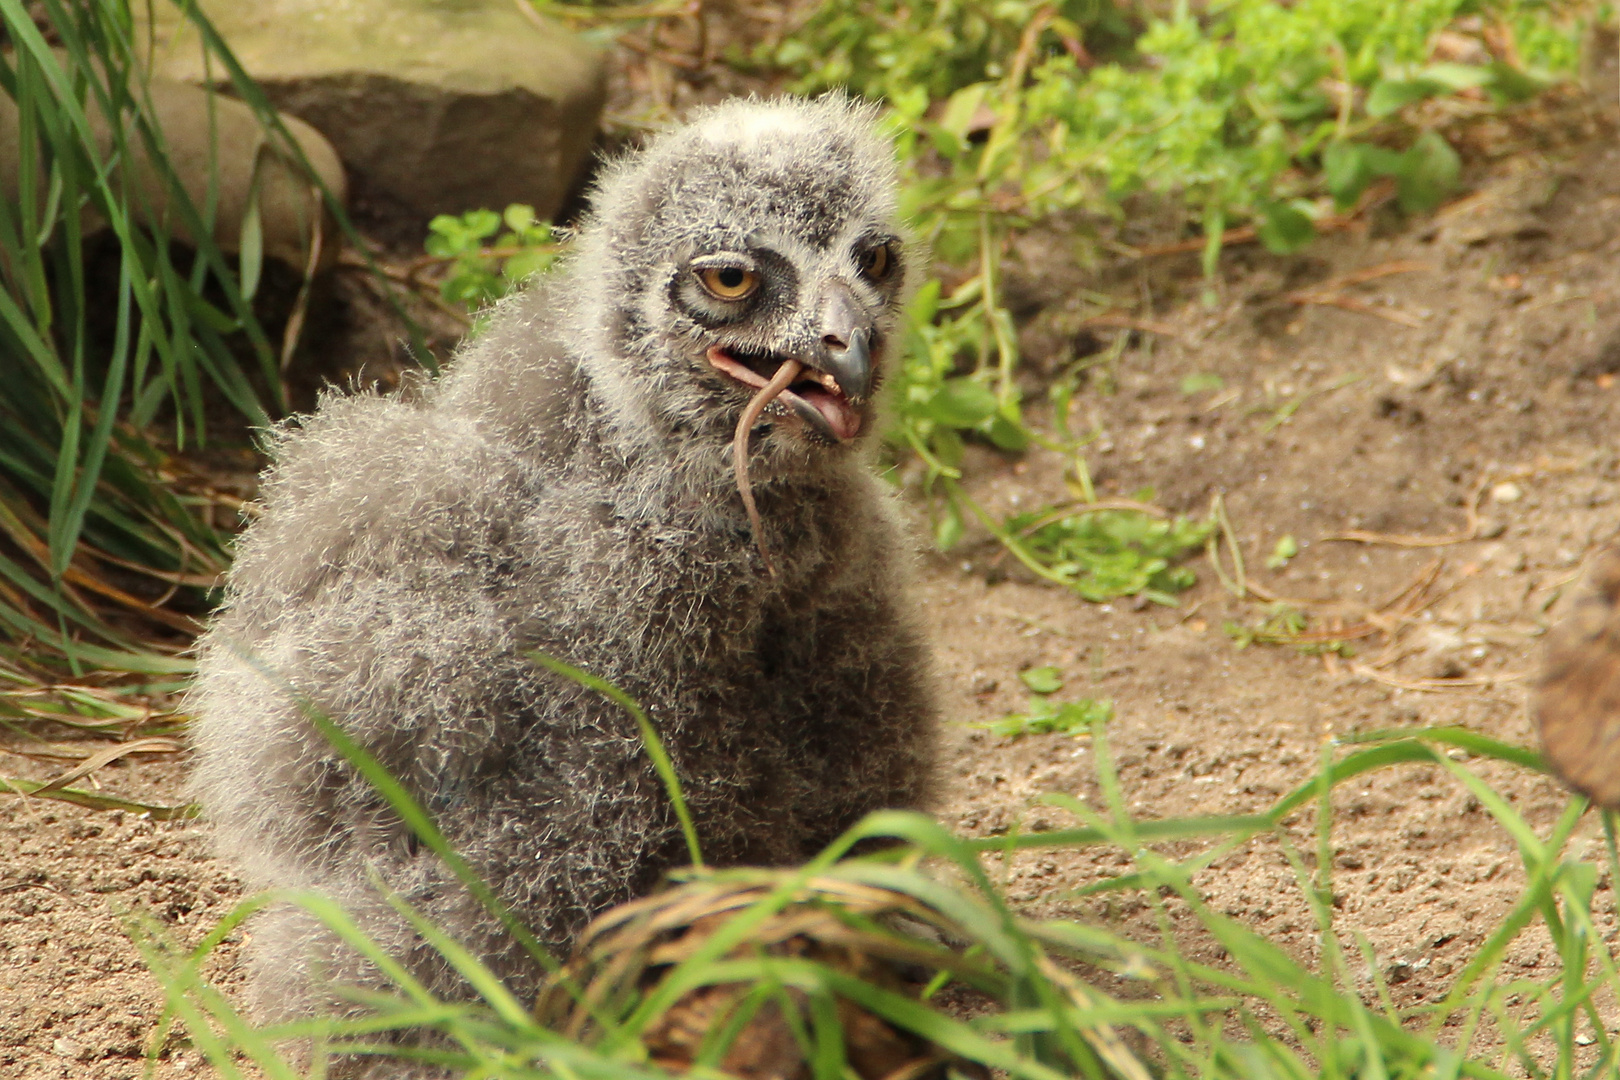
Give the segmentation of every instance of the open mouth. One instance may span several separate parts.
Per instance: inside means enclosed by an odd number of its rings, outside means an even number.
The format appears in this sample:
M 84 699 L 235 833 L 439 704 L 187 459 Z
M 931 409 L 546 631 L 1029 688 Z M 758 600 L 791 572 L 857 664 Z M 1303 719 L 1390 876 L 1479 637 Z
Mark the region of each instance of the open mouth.
M 833 442 L 847 442 L 859 434 L 863 422 L 861 413 L 845 394 L 832 375 L 805 365 L 800 376 L 781 392 L 779 399 L 816 431 Z M 747 387 L 757 390 L 766 386 L 771 376 L 790 358 L 779 354 L 713 346 L 706 353 L 708 361 L 713 367 Z

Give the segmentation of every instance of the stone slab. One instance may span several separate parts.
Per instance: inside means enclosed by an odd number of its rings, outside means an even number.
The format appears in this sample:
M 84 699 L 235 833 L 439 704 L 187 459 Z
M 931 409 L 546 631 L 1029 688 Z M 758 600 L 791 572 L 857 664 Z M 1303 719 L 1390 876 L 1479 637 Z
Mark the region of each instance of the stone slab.
M 376 188 L 423 216 L 527 202 L 544 218 L 554 215 L 591 151 L 605 94 L 606 67 L 601 52 L 554 23 L 524 13 L 513 0 L 203 0 L 200 5 L 275 107 L 308 121 L 331 141 L 346 164 Z M 163 77 L 194 83 L 223 81 L 217 62 L 207 65 L 196 29 L 170 4 L 156 4 L 152 68 Z

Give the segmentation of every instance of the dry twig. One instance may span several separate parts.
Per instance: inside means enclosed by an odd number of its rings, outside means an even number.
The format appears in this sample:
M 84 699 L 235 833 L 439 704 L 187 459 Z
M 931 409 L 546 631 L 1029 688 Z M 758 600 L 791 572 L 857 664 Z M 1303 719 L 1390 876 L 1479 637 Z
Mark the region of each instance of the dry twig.
M 1382 308 L 1343 294 L 1339 290 L 1391 275 L 1429 270 L 1433 268 L 1430 264 L 1413 260 L 1396 260 L 1342 275 L 1308 288 L 1288 293 L 1282 298 L 1293 304 L 1331 306 L 1354 312 L 1371 315 L 1409 327 L 1421 327 L 1423 323 L 1421 319 L 1400 310 Z
M 1323 537 L 1323 541 L 1340 541 L 1414 548 L 1426 548 L 1439 547 L 1468 542 L 1477 539 L 1480 525 L 1479 503 L 1490 481 L 1490 473 L 1484 473 L 1476 483 L 1465 504 L 1466 526 L 1462 531 L 1434 536 L 1380 533 L 1363 530 L 1348 530 Z
M 1112 327 L 1151 333 L 1164 337 L 1177 338 L 1181 336 L 1180 331 L 1166 324 L 1110 312 L 1105 312 L 1100 314 L 1088 317 L 1080 322 L 1081 327 L 1091 326 Z
M 159 737 L 150 737 L 117 744 L 89 756 L 79 765 L 27 793 L 32 796 L 41 797 L 60 791 L 73 782 L 84 778 L 113 762 L 131 754 L 171 754 L 180 752 L 185 748 L 177 740 Z

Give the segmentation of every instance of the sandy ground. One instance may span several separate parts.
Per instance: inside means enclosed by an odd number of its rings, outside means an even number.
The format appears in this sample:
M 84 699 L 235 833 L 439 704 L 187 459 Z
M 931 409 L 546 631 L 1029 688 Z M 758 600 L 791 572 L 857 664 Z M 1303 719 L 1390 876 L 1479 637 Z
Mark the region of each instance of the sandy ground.
M 1476 194 L 1413 226 L 1378 212 L 1294 258 L 1234 248 L 1212 298 L 1189 261 L 1150 259 L 1117 270 L 1114 284 L 1148 300 L 1126 350 L 1081 396 L 1077 418 L 1100 434 L 1086 454 L 1101 491 L 1124 496 L 1149 486 L 1165 510 L 1201 516 L 1222 495 L 1256 583 L 1310 614 L 1313 626 L 1359 632 L 1354 657 L 1317 657 L 1283 646 L 1237 648 L 1222 624 L 1260 622 L 1266 605 L 1222 590 L 1202 557 L 1191 562 L 1201 581 L 1175 608 L 1125 602 L 1095 606 L 1029 577 L 982 535 L 921 562 L 919 589 L 937 647 L 945 713 L 941 817 L 970 836 L 1062 826 L 1065 815 L 1035 800 L 1059 791 L 1099 804 L 1090 742 L 1058 734 L 1004 740 L 978 726 L 1027 703 L 1019 671 L 1050 663 L 1065 675 L 1064 696 L 1108 697 L 1117 711 L 1109 733 L 1130 808 L 1145 818 L 1258 812 L 1312 776 L 1326 739 L 1399 725 L 1458 724 L 1519 745 L 1535 742 L 1525 705 L 1540 634 L 1569 604 L 1584 563 L 1620 529 L 1620 159 L 1609 117 L 1593 113 L 1576 145 L 1511 156 L 1480 178 Z M 209 859 L 202 827 L 3 796 L 0 814 L 0 1075 L 19 1080 L 115 1080 L 138 1076 L 162 996 L 124 929 L 142 911 L 181 942 L 195 942 L 239 896 L 230 871 Z M 1343 930 L 1366 935 L 1400 1005 L 1433 999 L 1519 892 L 1524 877 L 1511 840 L 1454 779 L 1433 766 L 1386 769 L 1336 791 L 1334 902 Z M 1257 841 L 1212 865 L 1196 878 L 1215 906 L 1309 960 L 1318 940 L 1294 877 L 1274 841 Z M 1103 848 L 1019 856 L 1004 868 L 1012 898 L 1041 914 L 1072 914 L 1152 932 L 1141 906 L 1120 898 L 1075 900 L 1073 889 L 1121 871 L 1122 855 Z M 1024 331 L 1033 374 L 1118 331 L 1083 327 L 1067 280 L 1035 251 L 1010 276 L 1039 312 Z M 1010 458 L 975 452 L 971 490 L 997 514 L 1070 498 L 1057 454 Z M 1567 798 L 1551 780 L 1488 762 L 1469 761 L 1538 828 L 1546 828 Z M 183 760 L 109 766 L 97 778 L 105 790 L 159 804 L 179 800 Z M 1511 953 L 1505 975 L 1545 976 L 1557 958 L 1533 932 Z M 198 1052 L 172 1039 L 152 1066 L 158 1078 L 199 1075 Z M 1347 529 L 1432 540 L 1428 547 L 1330 540 Z M 1263 566 L 1281 536 L 1297 537 L 1301 553 L 1278 571 Z M 208 968 L 229 986 L 233 953 L 229 941 Z M 1617 933 L 1608 883 L 1598 895 L 1606 938 Z M 51 770 L 7 756 L 6 773 L 41 778 Z M 1183 378 L 1218 374 L 1221 388 L 1182 393 Z

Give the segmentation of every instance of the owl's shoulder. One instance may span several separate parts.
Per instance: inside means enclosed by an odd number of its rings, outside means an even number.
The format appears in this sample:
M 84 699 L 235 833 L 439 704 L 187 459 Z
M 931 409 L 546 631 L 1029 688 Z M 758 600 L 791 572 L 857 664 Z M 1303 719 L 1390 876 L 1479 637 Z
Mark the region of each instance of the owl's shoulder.
M 488 316 L 484 329 L 462 348 L 432 393 L 431 406 L 436 412 L 473 421 L 488 437 L 536 460 L 554 466 L 562 461 L 590 430 L 592 418 L 586 379 L 567 331 L 565 280 L 540 280 L 502 302 Z

